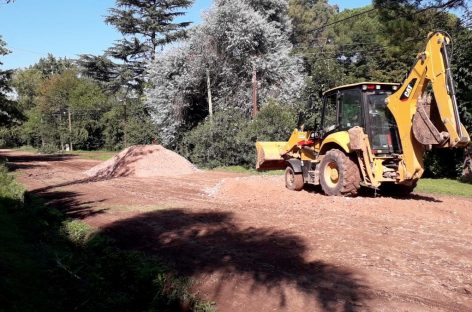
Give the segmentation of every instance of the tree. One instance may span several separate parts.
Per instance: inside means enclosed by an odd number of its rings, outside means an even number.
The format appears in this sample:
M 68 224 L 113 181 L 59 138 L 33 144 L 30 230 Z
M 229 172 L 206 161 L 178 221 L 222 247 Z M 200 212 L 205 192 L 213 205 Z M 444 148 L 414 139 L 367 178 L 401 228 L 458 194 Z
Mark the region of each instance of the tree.
M 106 17 L 105 22 L 113 26 L 126 37 L 118 42 L 114 46 L 108 50 L 109 55 L 117 59 L 127 62 L 134 60 L 154 60 L 157 52 L 157 49 L 182 38 L 185 36 L 185 29 L 191 22 L 174 22 L 175 18 L 185 14 L 181 9 L 190 7 L 193 1 L 191 0 L 172 0 L 168 1 L 144 0 L 118 0 L 115 8 L 110 9 L 110 15 Z
M 253 92 L 256 86 L 258 95 L 258 104 L 262 105 L 270 98 L 274 98 L 286 104 L 295 105 L 299 98 L 304 85 L 301 60 L 291 55 L 292 47 L 289 41 L 290 23 L 287 14 L 287 1 L 279 0 L 250 1 L 244 0 L 230 1 L 218 0 L 213 7 L 205 16 L 202 24 L 193 28 L 189 33 L 189 38 L 183 45 L 157 57 L 156 61 L 150 67 L 150 86 L 146 93 L 146 103 L 156 111 L 155 118 L 163 144 L 175 147 L 181 133 L 192 128 L 209 114 L 207 81 L 210 80 L 211 90 L 215 111 L 223 111 L 236 108 L 247 114 L 252 110 Z M 257 86 L 252 83 L 253 77 L 257 78 Z
M 16 70 L 13 76 L 12 82 L 12 86 L 17 94 L 17 99 L 19 107 L 22 111 L 26 111 L 31 109 L 35 106 L 37 102 L 38 90 L 39 86 L 44 79 L 43 74 L 40 70 L 36 68 L 31 67 L 29 68 Z
M 293 27 L 291 39 L 292 42 L 296 48 L 313 48 L 319 46 L 323 39 L 326 40 L 327 33 L 323 26 L 327 24 L 338 11 L 338 8 L 329 4 L 327 0 L 290 0 L 288 13 L 291 19 Z
M 100 121 L 101 115 L 107 107 L 107 100 L 101 89 L 97 84 L 90 80 L 78 77 L 76 70 L 68 70 L 60 74 L 56 74 L 41 82 L 38 89 L 38 93 L 37 106 L 32 110 L 30 115 L 34 122 L 27 125 L 28 131 L 37 126 L 43 142 L 40 144 L 45 145 L 60 146 L 63 150 L 65 143 L 69 144 L 70 148 L 76 147 L 88 149 L 100 147 L 104 142 L 95 136 L 101 136 L 101 126 Z M 40 123 L 38 125 L 38 120 L 37 116 L 39 116 Z
M 321 100 L 319 93 L 328 89 L 343 80 L 343 73 L 341 65 L 333 55 L 336 48 L 333 41 L 334 36 L 332 28 L 325 28 L 324 26 L 331 22 L 338 11 L 337 7 L 329 4 L 327 0 L 289 0 L 289 14 L 293 26 L 291 40 L 295 47 L 294 52 L 298 55 L 303 58 L 305 70 L 307 75 L 304 96 L 305 110 L 311 113 L 310 119 L 315 119 L 321 115 Z
M 122 103 L 123 128 L 119 132 L 123 133 L 124 146 L 128 146 L 128 121 L 131 111 L 135 112 L 134 117 L 145 118 L 141 121 L 133 125 L 148 125 L 150 116 L 147 107 L 143 106 L 140 100 L 146 79 L 145 74 L 147 64 L 155 59 L 158 49 L 185 37 L 185 30 L 190 22 L 175 22 L 176 18 L 184 14 L 183 9 L 188 7 L 192 4 L 193 0 L 170 0 L 166 1 L 148 0 L 117 0 L 115 8 L 110 9 L 110 14 L 106 17 L 105 22 L 113 26 L 122 34 L 123 38 L 110 47 L 103 56 L 82 55 L 79 62 L 84 73 L 100 82 L 111 93 L 118 97 L 116 103 Z
M 166 1 L 148 0 L 116 0 L 116 8 L 111 8 L 105 22 L 113 26 L 123 35 L 123 39 L 117 41 L 112 47 L 108 48 L 104 56 L 82 55 L 80 62 L 86 74 L 105 83 L 110 90 L 117 92 L 123 87 L 142 94 L 145 68 L 147 63 L 155 59 L 158 49 L 185 37 L 186 29 L 191 22 L 174 22 L 177 17 L 184 15 L 183 8 L 187 8 L 192 4 L 193 0 L 170 0 Z M 111 61 L 110 57 L 117 62 Z
M 12 70 L 0 70 L 0 147 L 9 146 L 15 144 L 17 139 L 17 125 L 23 120 L 24 116 L 18 108 L 16 102 L 11 99 L 9 95 L 11 92 L 11 80 Z M 9 54 L 10 52 L 6 47 L 6 42 L 2 40 L 0 35 L 0 57 Z M 0 66 L 4 64 L 0 60 Z
M 38 62 L 30 68 L 40 71 L 43 79 L 48 78 L 54 75 L 61 74 L 67 70 L 76 69 L 76 66 L 72 60 L 65 58 L 57 58 L 53 56 L 50 52 L 45 58 L 40 58 Z
M 21 113 L 17 108 L 15 102 L 9 99 L 8 95 L 11 91 L 10 81 L 13 71 L 11 70 L 0 70 L 0 126 L 5 127 L 9 127 L 18 122 L 22 118 Z M 6 43 L 0 36 L 0 56 L 5 56 L 11 52 L 6 48 Z M 0 60 L 0 66 L 4 64 Z

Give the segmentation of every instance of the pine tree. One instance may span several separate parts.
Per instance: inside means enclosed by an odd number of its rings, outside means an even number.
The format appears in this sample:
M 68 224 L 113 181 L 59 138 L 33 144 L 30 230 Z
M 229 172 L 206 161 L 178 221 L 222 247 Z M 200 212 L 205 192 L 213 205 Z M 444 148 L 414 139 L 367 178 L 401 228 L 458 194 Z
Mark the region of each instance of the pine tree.
M 105 83 L 108 89 L 116 93 L 124 88 L 140 94 L 143 89 L 145 69 L 148 62 L 153 61 L 158 53 L 158 49 L 185 37 L 187 28 L 191 22 L 175 22 L 176 18 L 185 14 L 182 10 L 191 6 L 193 0 L 116 0 L 116 7 L 110 9 L 109 14 L 105 19 L 106 23 L 113 26 L 123 35 L 123 39 L 119 40 L 111 47 L 107 49 L 104 56 L 83 55 L 79 62 L 82 66 L 85 73 L 94 78 Z
M 108 50 L 109 55 L 115 58 L 128 62 L 135 60 L 154 60 L 157 52 L 157 49 L 182 38 L 185 36 L 185 29 L 191 24 L 188 22 L 174 22 L 175 18 L 184 15 L 182 8 L 187 8 L 194 2 L 190 0 L 173 0 L 169 1 L 149 0 L 118 0 L 115 8 L 110 9 L 110 15 L 105 18 L 106 23 L 112 25 L 126 37 L 115 44 L 116 45 Z
M 327 36 L 327 32 L 326 29 L 322 29 L 322 26 L 327 24 L 337 12 L 338 8 L 329 4 L 327 0 L 289 0 L 289 15 L 292 21 L 293 28 L 291 40 L 295 47 L 300 48 L 307 48 L 312 47 L 315 45 L 319 45 L 321 40 Z
M 124 145 L 128 145 L 128 126 L 133 123 L 133 117 L 136 124 L 144 125 L 149 124 L 149 113 L 147 108 L 143 106 L 140 98 L 143 91 L 147 64 L 155 59 L 159 48 L 184 38 L 190 22 L 175 22 L 176 17 L 184 15 L 183 9 L 187 8 L 194 2 L 191 0 L 116 0 L 116 7 L 110 9 L 110 14 L 106 17 L 105 22 L 113 26 L 122 34 L 123 38 L 110 47 L 103 56 L 82 55 L 79 62 L 85 74 L 101 82 L 106 89 L 117 97 L 117 102 L 123 104 L 122 116 L 123 120 L 122 128 Z M 135 112 L 131 117 L 130 112 Z

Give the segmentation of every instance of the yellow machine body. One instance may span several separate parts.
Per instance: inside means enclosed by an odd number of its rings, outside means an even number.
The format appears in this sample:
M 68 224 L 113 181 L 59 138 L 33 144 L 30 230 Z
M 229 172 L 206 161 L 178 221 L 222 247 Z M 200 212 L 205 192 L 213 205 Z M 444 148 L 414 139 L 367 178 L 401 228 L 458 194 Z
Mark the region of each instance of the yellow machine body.
M 376 188 L 385 183 L 406 185 L 414 187 L 424 171 L 423 157 L 425 151 L 431 148 L 448 148 L 465 147 L 471 140 L 465 128 L 460 122 L 455 93 L 446 46 L 450 43 L 450 39 L 445 33 L 436 32 L 429 35 L 425 50 L 417 56 L 417 60 L 408 77 L 402 84 L 367 82 L 344 86 L 327 91 L 324 95 L 333 95 L 339 90 L 366 90 L 371 87 L 377 90 L 384 89 L 391 90 L 384 103 L 393 118 L 398 136 L 399 152 L 392 151 L 382 152 L 373 150 L 373 140 L 379 138 L 369 138 L 369 125 L 363 125 L 367 128 L 357 126 L 336 131 L 332 129 L 321 133 L 295 129 L 287 142 L 257 142 L 257 170 L 285 169 L 288 165 L 294 167 L 296 172 L 304 175 L 305 183 L 319 184 L 322 171 L 319 166 L 326 154 L 332 150 L 339 150 L 357 163 L 361 180 L 361 185 Z M 340 110 L 338 101 L 338 115 Z M 430 89 L 432 94 L 428 95 Z M 336 172 L 331 176 L 336 176 Z

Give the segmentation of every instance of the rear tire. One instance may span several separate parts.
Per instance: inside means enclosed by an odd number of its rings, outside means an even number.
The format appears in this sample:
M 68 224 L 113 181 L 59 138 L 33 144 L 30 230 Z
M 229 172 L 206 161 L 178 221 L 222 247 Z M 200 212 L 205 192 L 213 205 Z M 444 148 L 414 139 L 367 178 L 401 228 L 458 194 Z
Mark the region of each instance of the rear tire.
M 288 166 L 285 171 L 285 184 L 287 189 L 294 191 L 300 191 L 303 189 L 304 183 L 303 175 L 300 173 L 295 173 L 295 172 L 291 166 Z
M 343 152 L 337 149 L 334 149 L 327 152 L 320 163 L 320 182 L 322 189 L 327 196 L 357 196 L 361 180 L 360 172 L 357 163 Z

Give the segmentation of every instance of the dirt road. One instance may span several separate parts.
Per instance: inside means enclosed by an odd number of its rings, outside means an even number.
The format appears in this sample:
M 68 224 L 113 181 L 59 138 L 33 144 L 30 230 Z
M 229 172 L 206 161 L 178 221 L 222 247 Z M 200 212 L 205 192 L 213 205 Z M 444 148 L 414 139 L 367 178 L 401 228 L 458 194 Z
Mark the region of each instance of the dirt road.
M 99 162 L 70 156 L 39 156 L 26 153 L 0 150 L 0 156 L 8 157 L 21 182 L 31 191 L 47 198 L 51 205 L 57 205 L 73 218 L 80 218 L 115 238 L 123 248 L 137 249 L 159 254 L 181 274 L 195 278 L 195 290 L 202 297 L 216 302 L 217 311 L 472 311 L 472 199 L 415 194 L 404 200 L 369 196 L 354 198 L 335 198 L 322 196 L 314 190 L 292 192 L 283 188 L 283 176 L 254 176 L 215 172 L 199 172 L 188 176 L 157 178 L 122 178 L 105 181 L 88 181 L 83 172 Z

